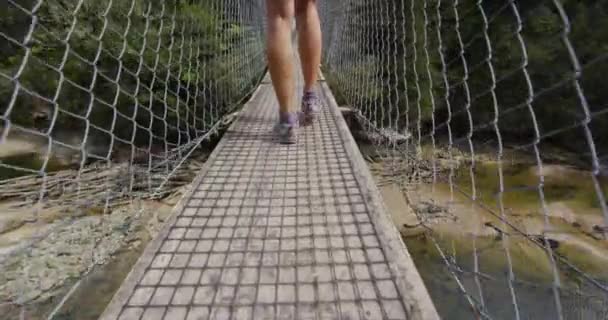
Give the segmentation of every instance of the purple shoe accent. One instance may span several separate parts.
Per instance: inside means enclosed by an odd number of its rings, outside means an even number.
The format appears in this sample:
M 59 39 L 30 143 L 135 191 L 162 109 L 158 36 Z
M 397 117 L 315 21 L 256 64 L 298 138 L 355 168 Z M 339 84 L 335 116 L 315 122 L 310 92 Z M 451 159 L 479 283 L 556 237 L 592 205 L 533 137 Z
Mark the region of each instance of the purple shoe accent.
M 282 124 L 297 126 L 298 122 L 298 114 L 293 112 L 280 112 L 279 117 L 279 122 Z
M 319 112 L 321 108 L 321 104 L 319 99 L 314 91 L 308 91 L 304 93 L 302 100 L 302 108 L 301 106 L 302 117 L 301 122 L 305 125 L 312 124 Z
M 296 143 L 297 139 L 297 129 L 299 125 L 298 113 L 281 112 L 279 115 L 279 123 L 275 124 L 274 131 L 276 136 L 281 144 L 292 144 Z

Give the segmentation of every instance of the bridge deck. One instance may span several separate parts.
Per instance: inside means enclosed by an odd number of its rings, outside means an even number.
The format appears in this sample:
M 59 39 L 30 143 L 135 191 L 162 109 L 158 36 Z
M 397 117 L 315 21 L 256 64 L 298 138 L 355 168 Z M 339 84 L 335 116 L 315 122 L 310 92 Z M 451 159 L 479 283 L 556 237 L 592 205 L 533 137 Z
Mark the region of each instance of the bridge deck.
M 183 198 L 167 225 L 149 245 L 103 314 L 102 319 L 416 319 L 438 319 L 437 314 L 415 267 L 387 213 L 369 172 L 325 83 L 321 82 L 318 89 L 326 105 L 319 120 L 313 126 L 300 129 L 298 144 L 290 146 L 277 144 L 272 138 L 271 129 L 276 120 L 276 100 L 269 82 L 264 81 L 224 137 L 195 181 L 193 190 Z

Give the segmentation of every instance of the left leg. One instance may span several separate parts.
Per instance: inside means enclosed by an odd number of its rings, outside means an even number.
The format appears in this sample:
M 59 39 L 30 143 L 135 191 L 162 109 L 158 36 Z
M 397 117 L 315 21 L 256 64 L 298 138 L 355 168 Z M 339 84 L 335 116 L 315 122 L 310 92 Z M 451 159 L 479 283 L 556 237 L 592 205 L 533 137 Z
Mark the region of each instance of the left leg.
M 292 47 L 291 42 L 291 25 L 293 16 L 294 6 L 293 0 L 266 0 L 267 22 L 267 54 L 269 71 L 278 102 L 279 106 L 279 116 L 280 120 L 277 128 L 281 142 L 286 143 L 295 143 L 295 133 L 297 122 L 297 116 L 294 109 L 295 99 L 294 95 L 295 89 L 295 77 Z

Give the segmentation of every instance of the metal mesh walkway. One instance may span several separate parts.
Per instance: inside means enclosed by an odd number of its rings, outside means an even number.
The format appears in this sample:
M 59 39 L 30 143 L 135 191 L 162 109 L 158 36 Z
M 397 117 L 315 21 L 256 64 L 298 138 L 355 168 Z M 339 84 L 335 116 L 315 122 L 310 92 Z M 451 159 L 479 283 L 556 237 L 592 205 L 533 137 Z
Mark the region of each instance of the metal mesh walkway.
M 184 198 L 165 228 L 149 246 L 103 315 L 103 319 L 434 319 L 437 315 L 419 276 L 393 225 L 386 214 L 370 175 L 328 88 L 322 83 L 318 89 L 326 104 L 320 119 L 312 126 L 300 130 L 298 144 L 286 147 L 273 141 L 271 130 L 276 120 L 276 100 L 270 84 L 265 80 L 220 143 L 195 182 L 192 192 Z

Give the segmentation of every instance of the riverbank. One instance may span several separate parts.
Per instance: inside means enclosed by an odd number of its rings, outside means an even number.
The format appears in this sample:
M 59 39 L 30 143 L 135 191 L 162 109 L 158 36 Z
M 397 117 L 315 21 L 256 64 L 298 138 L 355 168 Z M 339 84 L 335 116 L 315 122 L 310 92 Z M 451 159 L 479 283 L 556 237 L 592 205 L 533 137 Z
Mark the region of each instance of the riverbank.
M 604 222 L 598 205 L 591 200 L 595 192 L 588 173 L 573 166 L 554 163 L 543 168 L 546 212 L 539 203 L 538 191 L 539 171 L 534 161 L 513 152 L 502 165 L 503 175 L 502 212 L 498 201 L 500 193 L 498 167 L 491 154 L 478 153 L 475 158 L 475 166 L 471 172 L 470 159 L 464 152 L 457 151 L 451 160 L 442 154 L 435 154 L 435 178 L 432 173 L 432 159 L 429 154 L 419 162 L 413 160 L 405 161 L 403 153 L 396 156 L 372 146 L 362 145 L 361 149 L 365 153 L 395 222 L 399 226 L 406 244 L 441 314 L 448 319 L 471 319 L 471 311 L 451 272 L 456 274 L 466 290 L 476 302 L 485 304 L 487 313 L 498 319 L 515 318 L 513 305 L 505 302 L 514 299 L 509 284 L 513 287 L 521 314 L 532 319 L 555 319 L 557 315 L 551 288 L 554 280 L 553 264 L 547 256 L 542 235 L 544 230 L 557 256 L 558 275 L 562 284 L 560 295 L 563 304 L 570 307 L 563 313 L 575 311 L 586 316 L 580 319 L 604 319 L 608 314 L 608 295 L 582 278 L 584 274 L 608 286 L 608 241 L 602 239 L 595 229 Z M 477 202 L 471 200 L 473 180 Z M 567 264 L 575 265 L 582 273 L 572 270 Z M 513 282 L 508 281 L 509 271 L 514 275 Z M 601 185 L 606 187 L 607 180 L 600 180 Z M 548 218 L 545 224 L 545 211 Z
M 34 174 L 9 179 L 4 175 L 0 185 L 0 314 L 8 319 L 19 318 L 23 311 L 26 319 L 46 319 L 58 305 L 62 305 L 56 316 L 69 319 L 96 319 L 128 273 L 149 240 L 153 238 L 169 216 L 173 207 L 190 186 L 192 179 L 201 168 L 213 146 L 215 140 L 197 150 L 169 177 L 164 167 L 152 170 L 135 164 L 128 166 L 123 163 L 101 164 L 94 163 L 79 170 L 71 169 L 70 165 L 50 172 L 43 178 Z M 27 144 L 13 144 L 14 148 L 4 150 L 3 156 L 28 160 L 18 163 L 22 168 L 29 163 L 39 164 L 41 160 L 39 150 Z M 45 179 L 44 201 L 38 202 L 42 180 Z M 84 304 L 88 306 L 85 311 L 80 306 Z
M 118 207 L 105 215 L 92 213 L 78 218 L 57 216 L 56 220 L 47 222 L 39 221 L 26 223 L 19 227 L 0 235 L 0 249 L 7 251 L 12 248 L 12 252 L 4 256 L 0 263 L 0 311 L 4 314 L 14 314 L 16 318 L 20 311 L 20 306 L 27 305 L 28 314 L 27 319 L 44 319 L 67 291 L 80 279 L 106 273 L 112 274 L 112 282 L 120 286 L 119 278 L 124 278 L 132 266 L 126 265 L 120 270 L 108 270 L 105 266 L 115 264 L 126 257 L 135 258 L 148 241 L 153 238 L 169 215 L 173 207 L 187 187 L 182 190 L 160 201 L 135 201 L 130 204 Z M 110 296 L 94 293 L 95 301 L 107 301 L 113 293 L 112 289 L 107 291 Z M 73 296 L 69 301 L 82 299 L 99 290 L 89 287 L 86 295 Z M 109 280 L 109 274 L 101 277 Z M 14 248 L 26 244 L 23 248 Z

